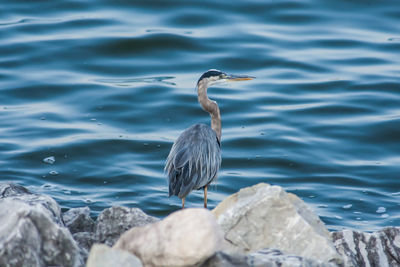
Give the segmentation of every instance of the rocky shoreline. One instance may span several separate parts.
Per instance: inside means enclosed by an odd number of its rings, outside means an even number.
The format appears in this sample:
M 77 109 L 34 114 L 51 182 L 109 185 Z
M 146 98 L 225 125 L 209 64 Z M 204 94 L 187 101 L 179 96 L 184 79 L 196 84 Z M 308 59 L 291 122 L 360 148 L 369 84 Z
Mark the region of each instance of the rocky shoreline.
M 162 220 L 148 215 L 138 208 L 114 207 L 103 210 L 96 220 L 91 219 L 89 207 L 74 208 L 63 213 L 55 200 L 48 196 L 33 193 L 21 186 L 7 183 L 0 183 L 0 266 L 86 266 L 90 267 L 101 266 L 275 266 L 400 266 L 400 227 L 388 227 L 373 233 L 360 232 L 349 230 L 329 232 L 321 221 L 302 200 L 293 194 L 285 192 L 281 187 L 262 184 L 243 189 L 223 201 L 212 211 L 204 209 L 187 209 L 174 212 Z

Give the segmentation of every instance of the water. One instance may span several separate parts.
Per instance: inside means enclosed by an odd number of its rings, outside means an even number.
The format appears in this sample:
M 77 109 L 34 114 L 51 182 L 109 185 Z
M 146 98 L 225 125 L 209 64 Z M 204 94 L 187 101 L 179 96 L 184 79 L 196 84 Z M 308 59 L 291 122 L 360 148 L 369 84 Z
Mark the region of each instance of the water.
M 1 2 L 0 28 L 0 179 L 21 184 L 36 192 L 50 194 L 66 209 L 88 205 L 95 216 L 103 209 L 112 205 L 138 206 L 151 215 L 163 217 L 180 207 L 180 199 L 167 197 L 167 186 L 163 173 L 164 161 L 175 138 L 186 128 L 195 123 L 209 123 L 209 116 L 198 106 L 194 84 L 202 73 L 211 67 L 229 72 L 257 76 L 255 81 L 219 85 L 209 90 L 210 97 L 218 101 L 222 114 L 223 132 L 222 137 L 223 161 L 217 185 L 209 191 L 209 205 L 211 209 L 223 199 L 241 188 L 263 182 L 278 185 L 298 195 L 313 208 L 331 230 L 350 228 L 371 231 L 387 225 L 400 225 L 400 5 L 397 1 L 255 1 L 91 1 L 13 1 Z M 191 193 L 187 200 L 187 207 L 202 207 L 201 191 Z

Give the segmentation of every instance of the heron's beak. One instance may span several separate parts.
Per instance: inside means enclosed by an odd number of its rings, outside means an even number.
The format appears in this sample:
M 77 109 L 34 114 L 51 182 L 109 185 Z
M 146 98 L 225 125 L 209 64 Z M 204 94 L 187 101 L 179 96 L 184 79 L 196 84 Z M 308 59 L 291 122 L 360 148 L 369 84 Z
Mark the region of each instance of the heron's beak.
M 255 78 L 255 77 L 250 76 L 246 75 L 239 75 L 231 74 L 227 74 L 226 78 L 224 78 L 228 81 L 242 81 L 251 80 Z

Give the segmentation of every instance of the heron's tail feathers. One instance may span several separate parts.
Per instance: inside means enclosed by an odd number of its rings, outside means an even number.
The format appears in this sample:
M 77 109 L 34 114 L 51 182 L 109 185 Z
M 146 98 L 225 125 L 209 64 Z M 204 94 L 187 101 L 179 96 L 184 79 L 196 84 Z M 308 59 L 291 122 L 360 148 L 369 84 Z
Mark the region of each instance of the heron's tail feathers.
M 188 163 L 178 170 L 174 169 L 171 174 L 169 181 L 169 195 L 175 195 L 179 197 L 180 198 L 186 197 L 193 189 L 197 189 L 198 177 L 200 176 L 198 176 L 196 171 L 191 171 L 189 165 L 189 163 Z
M 182 184 L 182 180 L 180 179 L 179 178 L 181 172 L 176 170 L 173 170 L 171 174 L 169 174 L 169 196 L 175 195 L 176 197 L 179 193 L 179 189 L 181 188 Z

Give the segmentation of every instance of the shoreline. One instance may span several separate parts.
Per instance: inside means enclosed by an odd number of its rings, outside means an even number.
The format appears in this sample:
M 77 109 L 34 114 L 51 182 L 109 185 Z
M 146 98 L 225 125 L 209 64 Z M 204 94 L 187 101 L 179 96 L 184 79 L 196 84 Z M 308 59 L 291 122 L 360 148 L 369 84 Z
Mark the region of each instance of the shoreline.
M 224 200 L 212 211 L 200 208 L 190 208 L 176 211 L 162 219 L 147 215 L 141 209 L 115 206 L 103 210 L 96 219 L 91 218 L 89 207 L 73 208 L 63 213 L 57 202 L 49 196 L 32 192 L 22 186 L 8 183 L 0 183 L 0 230 L 0 266 L 49 266 L 98 266 L 99 262 L 105 266 L 110 258 L 114 266 L 205 266 L 262 266 L 266 264 L 290 266 L 364 266 L 376 264 L 380 266 L 394 266 L 400 264 L 400 227 L 387 226 L 373 233 L 348 230 L 329 232 L 323 223 L 300 198 L 293 194 L 285 192 L 281 187 L 261 184 L 242 189 Z

